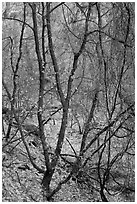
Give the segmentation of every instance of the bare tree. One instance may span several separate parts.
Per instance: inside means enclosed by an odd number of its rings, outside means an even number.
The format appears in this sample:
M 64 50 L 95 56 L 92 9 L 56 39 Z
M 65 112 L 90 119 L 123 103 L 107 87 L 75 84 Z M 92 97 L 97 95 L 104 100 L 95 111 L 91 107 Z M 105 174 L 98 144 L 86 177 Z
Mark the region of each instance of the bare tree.
M 3 140 L 3 150 L 12 144 L 14 149 L 21 143 L 25 148 L 29 161 L 36 170 L 42 174 L 42 179 L 41 183 L 43 195 L 43 200 L 52 200 L 53 196 L 61 189 L 62 185 L 66 183 L 72 178 L 81 181 L 82 175 L 87 178 L 87 183 L 99 194 L 102 201 L 105 202 L 109 201 L 111 196 L 115 194 L 116 187 L 119 193 L 123 193 L 127 180 L 123 175 L 121 184 L 117 179 L 118 173 L 125 174 L 129 178 L 134 161 L 134 119 L 135 115 L 134 104 L 134 4 L 129 2 L 119 3 L 82 2 L 71 3 L 63 2 L 59 3 L 47 2 L 28 3 L 7 3 L 3 12 L 3 29 L 6 34 L 3 38 L 3 118 Z M 53 189 L 51 184 L 60 160 L 71 165 L 69 172 Z M 36 147 L 39 146 L 42 159 L 40 166 L 34 159 L 29 144 L 30 138 L 34 138 L 33 143 Z M 48 133 L 53 137 L 54 144 L 49 142 L 47 133 L 49 127 L 55 130 L 54 136 L 52 132 Z M 72 141 L 76 141 L 76 134 L 78 135 L 79 147 L 75 148 L 69 138 L 69 131 L 70 129 Z M 65 141 L 67 142 L 73 154 L 63 154 Z M 19 31 L 14 31 L 17 26 Z M 130 156 L 131 162 L 127 163 Z M 12 33 L 10 26 L 13 26 Z M 15 141 L 19 143 L 13 145 Z M 120 168 L 124 171 L 121 173 Z M 4 55 L 7 51 L 8 55 Z M 35 122 L 32 123 L 33 118 Z

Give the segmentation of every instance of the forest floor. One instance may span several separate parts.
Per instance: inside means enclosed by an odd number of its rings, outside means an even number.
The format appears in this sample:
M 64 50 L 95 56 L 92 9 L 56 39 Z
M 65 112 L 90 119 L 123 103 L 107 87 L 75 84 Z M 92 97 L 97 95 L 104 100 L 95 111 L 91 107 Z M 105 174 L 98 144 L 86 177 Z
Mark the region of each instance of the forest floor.
M 3 202 L 43 202 L 42 191 L 41 184 L 42 174 L 40 174 L 34 169 L 29 160 L 23 144 L 18 141 L 11 144 L 4 148 L 2 159 L 3 159 L 3 168 L 2 173 L 3 185 L 2 192 Z M 75 180 L 72 177 L 67 183 L 63 185 L 59 192 L 56 193 L 53 198 L 55 202 L 101 202 L 99 193 L 85 183 L 80 183 Z M 126 193 L 118 194 L 114 196 L 107 195 L 108 200 L 111 202 L 134 202 L 135 192 L 124 192 Z M 68 173 L 65 166 L 65 169 L 58 165 L 51 184 L 51 188 L 54 189 L 61 180 L 66 177 Z M 38 165 L 44 168 L 43 164 L 44 160 L 40 147 L 29 146 L 32 156 L 37 164 Z M 69 141 L 73 146 L 76 152 L 78 152 L 80 145 L 81 137 L 79 134 L 75 134 L 75 137 L 72 137 L 71 133 L 67 133 L 67 137 Z M 51 146 L 51 150 L 55 148 L 57 137 L 56 139 L 57 128 L 54 133 L 50 128 L 50 137 L 47 138 Z M 74 154 L 74 153 L 69 143 L 65 140 L 63 147 L 62 153 L 70 154 Z M 29 145 L 34 138 L 32 137 L 27 137 L 26 140 Z M 48 128 L 46 132 L 48 136 Z

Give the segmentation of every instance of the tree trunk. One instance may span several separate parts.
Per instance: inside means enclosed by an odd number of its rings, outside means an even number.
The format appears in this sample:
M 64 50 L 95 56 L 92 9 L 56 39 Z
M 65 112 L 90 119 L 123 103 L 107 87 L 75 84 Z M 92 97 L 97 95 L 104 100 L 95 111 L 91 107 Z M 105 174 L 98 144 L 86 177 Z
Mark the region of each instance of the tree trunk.
M 46 196 L 47 198 L 50 193 L 50 184 L 54 171 L 52 170 L 46 170 L 46 171 L 43 177 L 42 182 L 42 186 L 45 191 L 46 191 Z
M 101 189 L 100 194 L 101 198 L 103 202 L 108 202 L 108 201 L 104 193 L 103 189 Z

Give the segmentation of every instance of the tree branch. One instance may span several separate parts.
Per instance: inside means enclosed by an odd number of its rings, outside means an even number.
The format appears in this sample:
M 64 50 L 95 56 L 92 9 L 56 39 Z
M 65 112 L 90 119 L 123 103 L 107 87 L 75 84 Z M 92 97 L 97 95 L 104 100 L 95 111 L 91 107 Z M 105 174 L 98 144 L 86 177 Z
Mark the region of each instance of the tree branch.
M 47 7 L 47 16 L 46 14 L 47 27 L 48 39 L 49 49 L 53 65 L 55 73 L 55 77 L 57 86 L 57 88 L 60 98 L 62 105 L 63 106 L 65 106 L 65 100 L 61 85 L 60 81 L 59 70 L 59 69 L 56 57 L 54 51 L 53 47 L 52 34 L 51 30 L 50 17 L 50 3 L 46 3 Z

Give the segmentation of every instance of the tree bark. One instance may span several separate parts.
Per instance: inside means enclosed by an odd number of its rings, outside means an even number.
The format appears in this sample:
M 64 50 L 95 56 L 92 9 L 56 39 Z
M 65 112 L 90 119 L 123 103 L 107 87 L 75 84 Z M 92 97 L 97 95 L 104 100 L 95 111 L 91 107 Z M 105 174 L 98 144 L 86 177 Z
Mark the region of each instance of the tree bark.
M 108 202 L 108 201 L 104 193 L 103 189 L 101 189 L 100 194 L 101 198 L 103 202 Z

